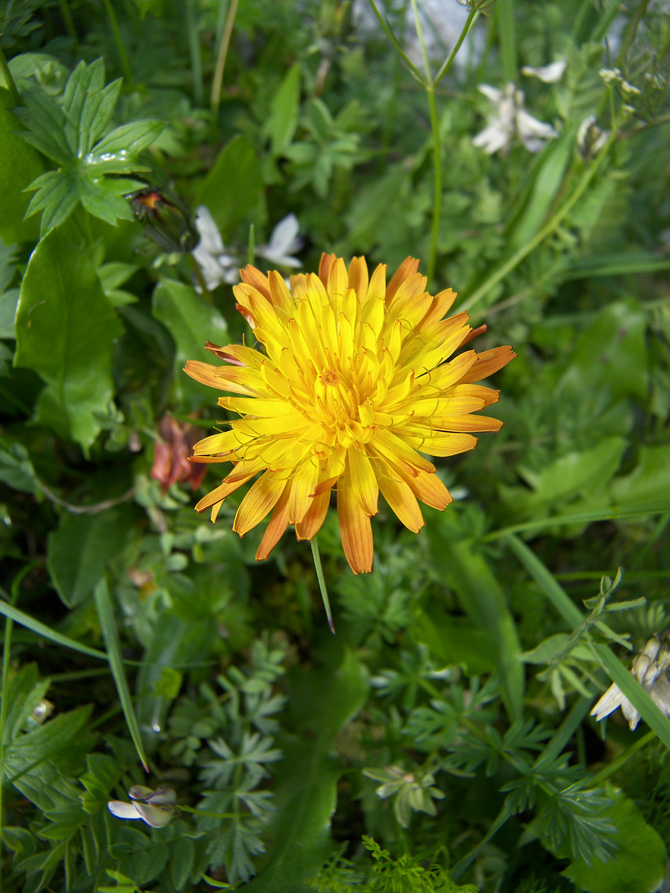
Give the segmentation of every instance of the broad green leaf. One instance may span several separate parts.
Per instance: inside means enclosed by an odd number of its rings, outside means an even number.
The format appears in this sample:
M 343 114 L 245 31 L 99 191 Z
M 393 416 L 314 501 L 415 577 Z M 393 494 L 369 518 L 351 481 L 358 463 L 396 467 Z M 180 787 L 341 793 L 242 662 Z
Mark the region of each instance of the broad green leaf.
M 500 492 L 506 502 L 517 510 L 522 516 L 545 508 L 558 509 L 562 503 L 585 493 L 592 497 L 599 489 L 603 490 L 614 475 L 628 446 L 627 438 L 613 436 L 602 439 L 595 446 L 585 450 L 572 452 L 559 458 L 538 472 L 529 468 L 519 467 L 519 473 L 531 487 L 531 491 L 516 487 L 501 487 Z
M 0 238 L 7 244 L 23 241 L 34 241 L 37 237 L 39 228 L 36 221 L 24 221 L 24 215 L 28 205 L 29 197 L 23 190 L 44 171 L 44 164 L 37 152 L 18 135 L 21 125 L 19 121 L 9 110 L 14 105 L 10 92 L 0 87 L 0 181 Z
M 300 64 L 296 61 L 285 75 L 271 103 L 271 112 L 265 123 L 263 130 L 264 136 L 269 137 L 271 142 L 271 149 L 273 157 L 279 156 L 291 142 L 296 129 L 300 97 Z
M 71 242 L 65 232 L 54 228 L 39 244 L 31 256 L 22 285 L 16 322 L 17 346 L 15 365 L 32 369 L 40 375 L 46 385 L 38 398 L 36 416 L 37 421 L 54 429 L 61 437 L 74 439 L 87 452 L 101 428 L 93 413 L 105 412 L 113 393 L 112 364 L 112 347 L 123 328 L 103 292 L 88 254 Z
M 351 652 L 347 651 L 338 668 L 329 666 L 324 670 L 298 669 L 292 674 L 288 708 L 294 713 L 294 727 L 299 730 L 298 735 L 279 740 L 285 757 L 277 766 L 276 806 L 277 812 L 272 828 L 274 834 L 268 860 L 256 878 L 244 888 L 249 893 L 304 893 L 308 881 L 315 876 L 334 848 L 329 832 L 331 817 L 336 805 L 336 782 L 343 770 L 341 764 L 332 757 L 334 737 L 343 726 L 354 717 L 365 701 L 367 686 L 361 666 Z
M 260 162 L 255 149 L 251 142 L 244 136 L 237 136 L 222 149 L 209 173 L 198 191 L 197 202 L 207 206 L 219 228 L 225 236 L 254 209 L 263 187 Z
M 660 492 L 670 493 L 670 446 L 666 445 L 646 446 L 641 448 L 638 463 L 630 474 L 615 479 L 611 484 L 612 501 L 626 504 L 656 499 Z
M 114 612 L 106 580 L 103 576 L 96 586 L 94 592 L 94 598 L 103 637 L 107 649 L 110 667 L 117 690 L 129 733 L 144 768 L 148 772 L 148 765 L 142 742 L 140 731 L 125 673 L 120 644 Z
M 104 574 L 108 563 L 117 557 L 124 543 L 129 526 L 128 512 L 120 506 L 91 516 L 64 513 L 56 530 L 49 535 L 47 554 L 48 567 L 54 584 L 64 604 L 72 608 L 92 595 L 94 589 Z
M 432 655 L 438 659 L 442 665 L 461 664 L 465 666 L 468 675 L 481 675 L 493 671 L 495 667 L 496 640 L 492 633 L 466 619 L 454 617 L 436 605 L 431 605 L 425 609 L 418 609 L 414 614 L 412 639 L 416 642 L 427 645 Z
M 227 329 L 224 318 L 214 306 L 208 303 L 189 286 L 171 279 L 162 279 L 154 291 L 153 298 L 153 315 L 169 330 L 176 344 L 174 371 L 175 398 L 179 401 L 185 401 L 190 410 L 216 401 L 215 392 L 189 378 L 183 371 L 186 361 L 190 359 L 211 362 L 212 356 L 205 348 L 205 342 L 209 340 L 216 344 L 225 344 Z
M 14 738 L 10 747 L 5 752 L 6 782 L 12 783 L 18 774 L 25 774 L 26 770 L 53 756 L 73 739 L 89 721 L 92 707 L 88 705 L 60 714 L 49 720 L 43 725 L 27 733 Z
M 570 879 L 578 888 L 586 893 L 648 893 L 660 889 L 667 872 L 667 855 L 663 841 L 657 832 L 646 823 L 640 811 L 633 802 L 621 793 L 610 789 L 609 793 L 616 801 L 603 815 L 619 828 L 616 840 L 619 848 L 614 859 L 606 863 L 596 859 L 589 867 L 583 860 L 574 861 L 562 874 Z
M 464 538 L 452 521 L 445 523 L 443 518 L 428 528 L 432 546 L 433 563 L 438 572 L 454 589 L 462 608 L 472 621 L 490 634 L 495 642 L 495 650 L 492 656 L 499 674 L 505 705 L 511 720 L 519 719 L 523 714 L 524 670 L 520 657 L 521 649 L 514 621 L 506 602 L 504 591 L 489 567 L 484 555 L 473 540 Z
M 663 258 L 652 252 L 640 251 L 622 254 L 591 255 L 573 260 L 565 279 L 578 279 L 605 276 L 614 276 L 648 274 L 670 269 L 670 258 Z
M 128 159 L 138 154 L 155 142 L 165 126 L 162 122 L 146 119 L 141 119 L 119 127 L 115 129 L 94 146 L 86 161 L 87 165 L 95 168 L 96 176 L 104 172 L 125 173 L 146 169 L 138 166 L 135 162 L 129 163 Z
M 647 323 L 647 313 L 634 298 L 610 304 L 600 312 L 594 322 L 580 335 L 569 367 L 558 386 L 559 391 L 574 392 L 579 398 L 586 392 L 609 391 L 613 400 L 632 397 L 644 403 L 647 397 L 648 362 L 645 335 Z

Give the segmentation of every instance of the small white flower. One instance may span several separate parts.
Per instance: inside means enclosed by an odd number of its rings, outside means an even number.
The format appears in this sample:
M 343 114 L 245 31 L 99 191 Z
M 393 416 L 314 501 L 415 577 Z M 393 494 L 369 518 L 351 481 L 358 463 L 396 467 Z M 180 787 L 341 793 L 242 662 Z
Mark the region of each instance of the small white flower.
M 595 115 L 589 115 L 584 120 L 579 127 L 577 135 L 577 145 L 584 156 L 593 155 L 597 154 L 604 145 L 610 135 L 610 131 L 602 130 L 597 124 L 597 120 Z
M 567 66 L 567 60 L 561 59 L 542 67 L 524 66 L 521 70 L 523 75 L 537 78 L 545 83 L 554 83 L 560 81 Z
M 529 152 L 536 153 L 542 149 L 546 140 L 554 138 L 559 134 L 551 125 L 541 122 L 525 111 L 524 104 L 525 97 L 522 91 L 516 88 L 513 83 L 508 83 L 503 91 L 485 84 L 480 85 L 478 89 L 484 94 L 495 107 L 495 115 L 486 128 L 473 138 L 473 144 L 484 149 L 488 155 L 500 151 L 505 156 L 517 136 Z
M 291 255 L 302 247 L 304 241 L 299 235 L 299 223 L 295 214 L 290 213 L 279 222 L 272 231 L 268 245 L 261 245 L 256 248 L 256 254 L 276 265 L 296 268 L 302 266 L 301 260 Z
M 141 785 L 132 786 L 128 793 L 133 802 L 113 801 L 108 802 L 108 810 L 118 818 L 133 820 L 141 819 L 152 827 L 158 828 L 166 826 L 171 820 L 175 812 L 176 794 L 174 790 L 169 788 L 154 790 Z
M 222 283 L 229 284 L 235 284 L 240 281 L 239 272 L 241 261 L 237 256 L 226 251 L 217 226 L 207 206 L 201 205 L 196 210 L 195 226 L 200 236 L 200 241 L 197 247 L 193 250 L 192 254 L 199 267 L 208 290 L 212 290 Z M 196 284 L 196 290 L 201 291 L 200 285 Z
M 643 650 L 636 657 L 631 668 L 631 672 L 666 716 L 670 718 L 670 681 L 667 674 L 670 667 L 670 649 L 659 636 L 655 636 L 646 643 Z M 631 730 L 636 730 L 641 715 L 616 684 L 612 684 L 592 709 L 591 714 L 599 721 L 621 707 L 624 717 L 628 722 Z

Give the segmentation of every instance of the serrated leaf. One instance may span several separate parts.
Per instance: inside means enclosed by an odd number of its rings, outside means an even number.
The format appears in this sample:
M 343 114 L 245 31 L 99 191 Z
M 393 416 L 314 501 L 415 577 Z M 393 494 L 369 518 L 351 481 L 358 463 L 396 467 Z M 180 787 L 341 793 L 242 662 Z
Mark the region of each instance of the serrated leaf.
M 41 221 L 41 231 L 42 235 L 65 222 L 76 206 L 79 200 L 76 178 L 74 174 L 62 172 L 50 171 L 40 176 L 27 187 L 27 192 L 37 189 L 26 212 L 26 218 L 31 217 L 41 211 L 44 211 Z
M 22 97 L 25 103 L 25 108 L 20 108 L 16 110 L 17 115 L 28 129 L 21 134 L 23 138 L 58 165 L 67 165 L 72 155 L 71 149 L 65 134 L 67 120 L 61 107 L 40 87 L 35 85 L 24 92 Z
M 19 492 L 34 493 L 38 488 L 38 484 L 33 466 L 27 451 L 21 444 L 11 441 L 8 437 L 0 436 L 0 481 Z
M 112 346 L 123 328 L 103 292 L 88 255 L 73 244 L 63 231 L 55 228 L 40 242 L 31 256 L 22 285 L 16 322 L 17 346 L 15 365 L 33 369 L 46 384 L 37 401 L 36 419 L 55 430 L 62 437 L 74 439 L 87 451 L 101 428 L 93 413 L 105 413 L 113 393 L 112 364 Z
M 123 173 L 128 171 L 127 164 L 127 158 L 136 155 L 151 145 L 161 133 L 165 125 L 158 121 L 147 119 L 141 119 L 131 123 L 120 126 L 112 131 L 98 143 L 94 147 L 85 160 L 88 165 L 95 166 L 116 161 L 122 168 L 113 172 Z M 135 165 L 130 170 L 138 170 Z
M 300 64 L 296 61 L 284 76 L 271 103 L 271 112 L 265 123 L 263 130 L 264 136 L 269 137 L 271 142 L 271 149 L 273 157 L 279 156 L 291 142 L 296 129 L 300 96 Z
M 124 198 L 125 194 L 143 185 L 138 181 L 125 178 L 121 179 L 107 179 L 100 177 L 98 178 L 81 178 L 79 184 L 79 195 L 82 205 L 91 215 L 103 220 L 114 227 L 119 219 L 132 220 L 133 214 L 129 202 Z
M 614 859 L 606 863 L 595 859 L 590 866 L 582 859 L 574 861 L 562 874 L 587 893 L 649 893 L 660 888 L 666 875 L 667 857 L 663 841 L 657 832 L 647 824 L 638 808 L 620 792 L 612 792 L 616 802 L 602 814 L 619 829 L 615 840 L 619 848 Z

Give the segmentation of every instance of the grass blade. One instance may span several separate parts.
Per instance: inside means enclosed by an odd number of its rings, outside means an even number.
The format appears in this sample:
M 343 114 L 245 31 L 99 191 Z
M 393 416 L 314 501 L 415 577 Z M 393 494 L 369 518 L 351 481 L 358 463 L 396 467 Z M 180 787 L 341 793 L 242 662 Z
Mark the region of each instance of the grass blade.
M 149 771 L 146 757 L 141 739 L 140 731 L 124 669 L 117 628 L 106 579 L 103 577 L 94 589 L 94 598 L 103 636 L 108 652 L 108 659 L 130 735 L 145 770 Z

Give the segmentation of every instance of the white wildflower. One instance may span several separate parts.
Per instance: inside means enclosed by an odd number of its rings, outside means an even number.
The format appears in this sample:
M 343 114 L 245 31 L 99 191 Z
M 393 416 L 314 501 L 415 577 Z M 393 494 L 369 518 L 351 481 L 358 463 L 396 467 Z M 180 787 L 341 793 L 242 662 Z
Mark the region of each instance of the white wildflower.
M 595 115 L 588 115 L 580 125 L 577 135 L 577 144 L 581 152 L 584 156 L 595 155 L 601 150 L 610 135 L 610 131 L 602 130 L 597 124 L 597 120 Z
M 295 268 L 302 266 L 301 261 L 292 255 L 301 248 L 304 240 L 299 236 L 299 223 L 295 214 L 290 213 L 279 222 L 272 231 L 268 245 L 261 245 L 256 248 L 255 253 L 275 265 Z
M 658 636 L 653 636 L 637 656 L 632 665 L 631 672 L 666 716 L 670 717 L 670 681 L 667 676 L 670 665 L 670 647 Z M 591 713 L 598 722 L 620 707 L 632 731 L 636 729 L 641 715 L 616 684 L 612 684 L 592 709 Z
M 560 81 L 567 66 L 567 60 L 561 59 L 542 67 L 524 66 L 521 70 L 523 75 L 531 77 L 535 77 L 545 83 L 554 83 Z
M 158 828 L 166 826 L 171 820 L 175 812 L 176 794 L 174 790 L 169 788 L 154 790 L 141 785 L 132 786 L 128 793 L 133 802 L 113 801 L 108 802 L 108 810 L 118 818 L 133 820 L 141 819 L 152 827 Z
M 200 241 L 197 247 L 193 250 L 192 254 L 200 269 L 207 289 L 212 290 L 222 283 L 229 284 L 235 284 L 240 281 L 239 268 L 242 264 L 240 258 L 233 254 L 226 251 L 218 228 L 207 206 L 201 205 L 196 210 L 195 226 L 200 236 Z M 196 284 L 196 290 L 201 291 L 200 285 Z
M 484 130 L 474 137 L 473 144 L 484 149 L 488 155 L 500 151 L 505 156 L 517 137 L 529 152 L 537 153 L 542 149 L 546 140 L 554 138 L 559 134 L 551 125 L 541 122 L 525 111 L 524 104 L 525 97 L 522 91 L 516 88 L 513 83 L 508 83 L 504 91 L 485 84 L 480 85 L 478 89 L 484 94 L 495 107 L 495 115 Z

